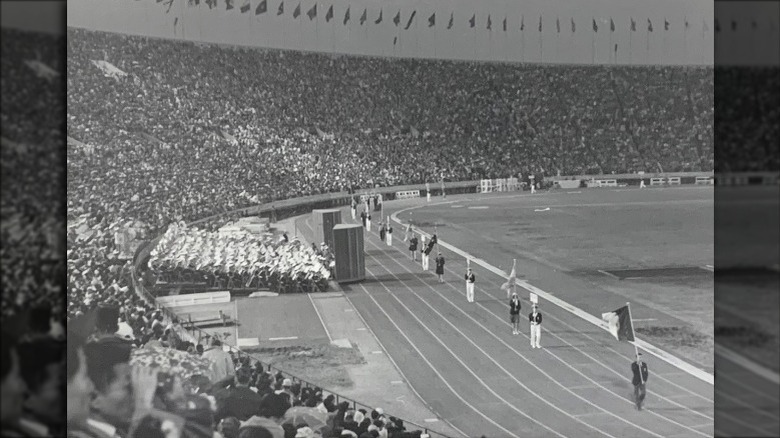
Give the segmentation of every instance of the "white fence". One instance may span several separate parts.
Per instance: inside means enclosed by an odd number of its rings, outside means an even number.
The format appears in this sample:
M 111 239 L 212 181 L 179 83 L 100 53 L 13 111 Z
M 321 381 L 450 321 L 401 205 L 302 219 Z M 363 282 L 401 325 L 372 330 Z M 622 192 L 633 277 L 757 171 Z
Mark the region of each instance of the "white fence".
M 197 293 L 193 294 L 177 295 L 158 297 L 156 299 L 158 303 L 166 307 L 171 308 L 196 305 L 222 303 L 230 302 L 231 294 L 227 291 L 221 291 L 217 292 Z

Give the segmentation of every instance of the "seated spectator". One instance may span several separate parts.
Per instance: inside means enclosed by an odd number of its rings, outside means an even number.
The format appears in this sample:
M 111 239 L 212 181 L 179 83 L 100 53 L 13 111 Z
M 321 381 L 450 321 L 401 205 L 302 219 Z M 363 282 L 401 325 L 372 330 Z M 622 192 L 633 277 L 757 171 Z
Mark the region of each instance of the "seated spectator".
M 132 389 L 130 357 L 132 348 L 130 344 L 117 338 L 113 340 L 108 338 L 103 338 L 98 341 L 86 343 L 84 350 L 87 361 L 87 370 L 90 378 L 95 388 L 95 395 L 91 402 L 91 411 L 87 423 L 93 429 L 97 429 L 110 438 L 117 433 L 127 436 L 134 412 L 134 401 Z
M 218 407 L 216 418 L 218 421 L 225 418 L 234 417 L 241 421 L 245 421 L 251 417 L 260 413 L 262 405 L 262 396 L 256 393 L 249 388 L 251 380 L 251 371 L 246 368 L 239 368 L 236 373 L 232 384 L 228 387 L 215 392 L 214 396 L 217 401 Z
M 22 437 L 27 436 L 27 432 L 19 423 L 22 416 L 22 409 L 27 389 L 24 380 L 21 375 L 20 361 L 16 342 L 4 332 L 0 341 L 0 402 L 0 415 L 0 433 L 4 437 Z
M 65 436 L 65 424 L 61 414 L 67 408 L 61 390 L 64 383 L 62 379 L 65 355 L 65 342 L 47 338 L 38 338 L 29 342 L 23 343 L 18 346 L 18 351 L 22 374 L 28 390 L 28 396 L 23 405 L 22 425 L 28 430 L 35 431 L 36 436 Z
M 90 403 L 94 386 L 88 374 L 87 367 L 87 361 L 80 336 L 69 331 L 67 345 L 67 426 L 69 438 L 85 438 L 91 436 L 83 431 L 90 430 L 87 421 L 90 415 Z

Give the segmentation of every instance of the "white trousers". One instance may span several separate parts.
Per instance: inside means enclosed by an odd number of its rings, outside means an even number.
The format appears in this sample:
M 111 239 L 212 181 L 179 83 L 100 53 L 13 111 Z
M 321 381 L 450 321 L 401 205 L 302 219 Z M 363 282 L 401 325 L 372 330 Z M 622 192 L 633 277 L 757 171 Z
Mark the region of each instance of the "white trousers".
M 531 336 L 530 338 L 531 346 L 541 348 L 540 341 L 541 329 L 541 325 L 533 324 L 531 324 L 530 327 Z
M 430 202 L 431 200 L 431 195 L 429 191 L 427 194 L 427 202 Z
M 423 253 L 422 256 L 422 268 L 427 271 L 429 268 L 429 256 Z
M 386 236 L 387 245 L 390 246 L 392 246 L 392 242 L 393 236 L 392 238 L 393 234 L 391 233 L 387 233 Z
M 469 302 L 474 302 L 474 288 L 475 284 L 467 282 L 466 284 L 467 300 Z
M 640 180 L 640 188 L 645 188 L 645 185 L 644 180 Z
M 534 194 L 536 191 L 534 184 L 531 184 L 531 194 Z
M 371 231 L 371 221 L 372 220 L 368 219 L 366 221 L 367 227 L 367 229 L 370 233 Z
M 356 209 L 352 208 L 351 211 L 351 215 L 353 220 L 357 219 L 356 218 Z

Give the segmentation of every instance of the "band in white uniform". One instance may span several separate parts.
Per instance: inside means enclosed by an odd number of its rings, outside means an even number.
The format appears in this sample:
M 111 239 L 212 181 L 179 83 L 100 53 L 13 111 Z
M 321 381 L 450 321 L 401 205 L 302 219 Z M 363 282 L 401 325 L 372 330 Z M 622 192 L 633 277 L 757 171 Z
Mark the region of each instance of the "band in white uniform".
M 540 341 L 542 318 L 542 314 L 538 310 L 538 305 L 534 302 L 532 311 L 529 315 L 530 330 L 531 334 L 530 338 L 531 348 L 541 348 Z
M 474 301 L 475 276 L 470 267 L 469 267 L 468 270 L 464 277 L 466 281 L 466 285 L 467 301 L 473 303 Z

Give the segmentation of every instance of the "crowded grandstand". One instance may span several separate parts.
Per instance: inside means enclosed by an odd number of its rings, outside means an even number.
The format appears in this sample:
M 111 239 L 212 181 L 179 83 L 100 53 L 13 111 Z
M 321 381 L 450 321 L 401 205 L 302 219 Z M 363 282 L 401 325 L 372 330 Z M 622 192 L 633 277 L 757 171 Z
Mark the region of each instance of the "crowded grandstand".
M 239 247 L 212 234 L 232 219 L 230 212 L 268 202 L 318 194 L 440 181 L 466 181 L 514 176 L 541 181 L 545 176 L 714 170 L 713 136 L 733 142 L 726 152 L 740 149 L 736 132 L 713 133 L 713 69 L 709 67 L 556 66 L 366 57 L 226 47 L 70 29 L 63 39 L 3 29 L 2 94 L 3 165 L 2 206 L 3 318 L 33 329 L 46 339 L 15 343 L 3 339 L 3 385 L 31 363 L 59 363 L 67 355 L 68 435 L 162 437 L 163 416 L 134 418 L 132 404 L 174 415 L 186 437 L 313 436 L 398 437 L 419 435 L 423 432 L 378 409 L 358 409 L 347 402 L 337 403 L 325 388 L 304 386 L 247 355 L 223 351 L 221 339 L 194 339 L 174 316 L 136 289 L 139 275 L 133 264 L 138 246 L 126 248 L 125 240 L 158 244 L 145 264 L 156 278 L 197 273 L 212 265 L 210 285 L 228 286 L 230 270 L 226 257 L 215 263 L 218 250 L 262 261 L 256 274 L 274 284 L 309 281 L 324 287 L 329 277 L 327 255 L 298 243 L 242 236 L 257 243 Z M 63 180 L 62 78 L 37 74 L 23 62 L 37 59 L 57 70 L 64 66 L 57 48 L 67 43 L 67 275 L 58 231 L 65 228 L 61 186 L 50 182 Z M 6 410 L 4 402 L 3 428 L 30 435 L 34 420 L 55 435 L 66 427 L 50 418 Z M 780 168 L 775 147 L 729 163 L 729 171 Z M 51 329 L 50 319 L 63 321 L 68 316 L 68 349 L 43 344 L 62 334 Z M 727 114 L 749 129 L 760 102 Z M 129 364 L 167 364 L 165 378 L 136 367 L 131 377 Z M 754 69 L 728 73 L 749 79 L 772 76 L 769 70 Z M 41 389 L 41 375 L 20 372 L 30 391 Z M 66 306 L 61 306 L 60 278 L 67 276 Z M 306 407 L 307 420 L 299 422 L 289 410 Z M 37 106 L 28 106 L 29 96 L 44 90 Z M 215 249 L 191 255 L 189 249 L 207 244 Z M 777 130 L 756 132 L 757 136 L 776 140 Z M 13 350 L 20 362 L 5 369 Z M 111 400 L 111 389 L 121 390 L 122 398 Z M 41 361 L 42 351 L 51 352 L 52 360 Z M 239 277 L 249 287 L 256 277 Z

